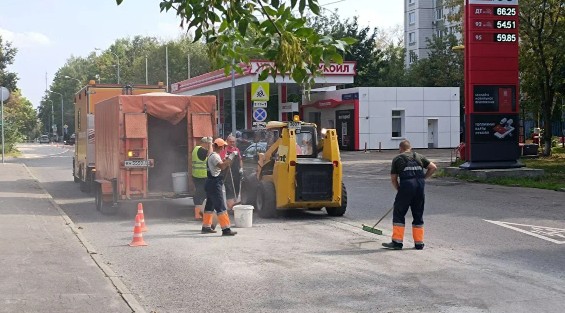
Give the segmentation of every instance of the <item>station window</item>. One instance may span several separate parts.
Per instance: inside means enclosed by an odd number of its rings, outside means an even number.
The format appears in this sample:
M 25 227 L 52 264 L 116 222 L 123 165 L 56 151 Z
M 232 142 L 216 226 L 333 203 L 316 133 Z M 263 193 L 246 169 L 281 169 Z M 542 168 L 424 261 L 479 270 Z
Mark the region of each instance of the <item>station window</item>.
M 393 110 L 392 113 L 392 131 L 391 135 L 394 139 L 395 138 L 403 137 L 403 133 L 404 127 L 403 128 L 404 122 L 404 110 Z

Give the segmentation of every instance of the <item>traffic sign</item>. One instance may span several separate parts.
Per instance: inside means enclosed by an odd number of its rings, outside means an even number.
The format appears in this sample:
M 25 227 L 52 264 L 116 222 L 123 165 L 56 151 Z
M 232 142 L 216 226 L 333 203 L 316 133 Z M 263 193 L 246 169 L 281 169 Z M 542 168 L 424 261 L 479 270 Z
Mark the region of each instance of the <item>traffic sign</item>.
M 254 101 L 268 101 L 269 99 L 269 83 L 267 82 L 253 82 L 251 88 L 251 100 Z
M 265 129 L 266 127 L 266 123 L 264 122 L 253 122 L 253 129 Z
M 266 101 L 254 101 L 253 103 L 253 107 L 256 108 L 267 108 L 268 104 L 268 102 Z
M 262 122 L 266 120 L 267 116 L 267 111 L 263 108 L 255 108 L 253 113 L 253 117 L 255 121 L 260 122 Z

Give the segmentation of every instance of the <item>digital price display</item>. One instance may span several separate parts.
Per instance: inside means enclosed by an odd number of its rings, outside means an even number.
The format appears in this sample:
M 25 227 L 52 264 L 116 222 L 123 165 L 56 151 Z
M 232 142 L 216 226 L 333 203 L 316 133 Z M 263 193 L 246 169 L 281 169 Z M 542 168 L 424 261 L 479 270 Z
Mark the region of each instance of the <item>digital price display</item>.
M 465 0 L 465 121 L 466 163 L 461 167 L 470 169 L 481 168 L 501 168 L 516 167 L 519 149 L 518 145 L 519 81 L 518 63 L 519 41 L 519 13 L 518 0 Z M 506 164 L 506 166 L 495 167 L 499 164 Z

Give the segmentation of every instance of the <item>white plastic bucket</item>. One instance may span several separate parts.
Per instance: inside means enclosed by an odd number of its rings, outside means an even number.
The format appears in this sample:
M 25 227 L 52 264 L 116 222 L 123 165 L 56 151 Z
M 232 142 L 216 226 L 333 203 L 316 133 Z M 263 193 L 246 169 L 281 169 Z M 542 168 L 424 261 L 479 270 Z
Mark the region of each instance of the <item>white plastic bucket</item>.
M 172 173 L 173 187 L 173 192 L 176 194 L 184 194 L 188 193 L 188 172 L 178 172 L 176 173 Z
M 233 207 L 234 213 L 234 215 L 235 227 L 242 228 L 248 228 L 252 227 L 253 212 L 254 208 L 252 205 L 237 205 Z

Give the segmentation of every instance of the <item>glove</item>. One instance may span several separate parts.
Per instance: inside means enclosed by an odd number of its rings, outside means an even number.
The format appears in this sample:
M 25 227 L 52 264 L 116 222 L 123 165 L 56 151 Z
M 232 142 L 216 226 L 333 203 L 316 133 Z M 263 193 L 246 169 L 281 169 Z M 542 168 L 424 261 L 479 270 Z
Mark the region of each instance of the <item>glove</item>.
M 239 174 L 242 175 L 243 175 L 243 168 L 240 168 L 239 170 Z
M 236 153 L 233 153 L 231 154 L 227 157 L 230 161 L 234 161 L 233 160 L 235 157 Z

